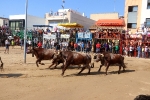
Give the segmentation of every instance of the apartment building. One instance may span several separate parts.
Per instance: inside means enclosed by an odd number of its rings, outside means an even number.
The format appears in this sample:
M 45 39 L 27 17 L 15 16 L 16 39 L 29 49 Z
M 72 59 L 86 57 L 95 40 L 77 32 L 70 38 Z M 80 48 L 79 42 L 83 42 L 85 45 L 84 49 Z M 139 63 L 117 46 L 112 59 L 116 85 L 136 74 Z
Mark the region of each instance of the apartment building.
M 9 24 L 9 19 L 8 18 L 0 17 L 0 26 L 8 24 L 7 25 Z
M 77 23 L 83 26 L 84 26 L 85 29 L 89 29 L 89 27 L 95 23 L 95 21 L 91 19 L 86 17 L 84 14 L 85 13 L 80 13 L 71 9 L 59 9 L 57 12 L 53 13 L 46 13 L 45 16 L 46 20 L 45 24 L 48 25 L 53 26 L 53 28 L 57 27 L 60 28 L 62 28 L 58 26 L 58 24 L 63 23 Z
M 150 0 L 125 0 L 125 12 L 124 17 L 126 25 L 125 29 L 127 30 L 131 30 L 131 33 L 135 33 L 139 28 L 146 27 L 150 27 Z

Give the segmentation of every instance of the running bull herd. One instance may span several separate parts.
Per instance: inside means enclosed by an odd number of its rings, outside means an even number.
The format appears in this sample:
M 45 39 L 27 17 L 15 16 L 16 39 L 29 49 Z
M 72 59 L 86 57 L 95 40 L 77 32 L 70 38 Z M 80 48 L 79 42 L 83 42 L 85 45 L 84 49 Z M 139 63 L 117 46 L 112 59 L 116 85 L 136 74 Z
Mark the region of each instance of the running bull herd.
M 27 54 L 32 54 L 33 57 L 35 54 L 37 61 L 36 59 L 36 64 L 38 68 L 40 63 L 42 65 L 44 65 L 45 64 L 40 62 L 43 60 L 52 60 L 52 64 L 48 67 L 51 68 L 54 64 L 54 70 L 61 62 L 62 64 L 61 69 L 62 67 L 62 74 L 60 75 L 64 75 L 66 69 L 71 65 L 78 65 L 78 68 L 80 68 L 82 64 L 82 68 L 81 71 L 77 74 L 79 74 L 84 70 L 87 68 L 88 68 L 88 74 L 90 74 L 91 67 L 92 68 L 94 68 L 94 61 L 92 64 L 92 58 L 90 54 L 86 53 L 82 53 L 73 51 L 65 50 L 61 51 L 61 50 L 48 49 L 40 48 L 32 48 L 32 49 L 27 51 Z M 97 62 L 100 62 L 101 64 L 99 69 L 98 72 L 100 72 L 102 66 L 106 66 L 106 74 L 107 76 L 107 72 L 110 65 L 118 64 L 119 68 L 118 73 L 119 75 L 122 67 L 124 72 L 125 71 L 126 65 L 124 63 L 124 57 L 122 55 L 118 54 L 114 54 L 106 52 L 102 52 L 104 53 L 95 54 L 93 59 Z M 0 67 L 1 71 L 3 71 L 3 67 L 4 63 L 2 61 L 0 56 Z
M 62 67 L 62 74 L 60 75 L 64 75 L 66 69 L 71 65 L 78 65 L 78 68 L 80 68 L 82 64 L 82 68 L 81 71 L 77 74 L 79 74 L 84 70 L 87 68 L 88 68 L 88 74 L 90 74 L 91 67 L 92 68 L 94 68 L 94 63 L 92 63 L 92 58 L 90 54 L 77 52 L 73 51 L 65 50 L 61 51 L 61 50 L 48 49 L 40 48 L 32 48 L 32 49 L 27 51 L 27 54 L 32 54 L 34 56 L 35 54 L 37 61 L 36 59 L 36 64 L 38 68 L 39 66 L 38 64 L 44 65 L 45 64 L 40 62 L 43 60 L 52 60 L 52 64 L 48 67 L 50 68 L 54 65 L 55 65 L 54 68 L 56 68 L 61 62 L 62 64 L 61 69 Z M 126 65 L 124 63 L 124 57 L 122 55 L 118 54 L 114 54 L 106 52 L 102 52 L 104 53 L 94 55 L 94 58 L 93 58 L 96 62 L 100 62 L 101 64 L 99 69 L 98 72 L 100 72 L 102 66 L 106 65 L 106 74 L 107 76 L 107 72 L 110 65 L 118 64 L 119 67 L 118 74 L 120 74 L 120 71 L 122 67 L 124 72 L 125 71 Z

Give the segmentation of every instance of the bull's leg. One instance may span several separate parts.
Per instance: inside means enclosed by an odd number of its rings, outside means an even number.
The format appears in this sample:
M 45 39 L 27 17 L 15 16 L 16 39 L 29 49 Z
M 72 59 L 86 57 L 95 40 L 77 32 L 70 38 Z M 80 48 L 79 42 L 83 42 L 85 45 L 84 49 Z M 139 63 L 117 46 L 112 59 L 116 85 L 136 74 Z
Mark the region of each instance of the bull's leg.
M 106 69 L 106 76 L 107 74 L 108 69 L 110 65 L 110 64 L 108 62 Z
M 120 74 L 121 66 L 120 64 L 119 67 L 118 74 Z
M 87 66 L 83 66 L 81 70 L 78 74 L 80 74 L 86 67 Z
M 58 61 L 54 67 L 55 70 L 56 68 L 59 64 L 58 63 Z
M 126 65 L 123 63 L 122 62 L 123 71 L 125 71 Z
M 100 65 L 100 67 L 98 71 L 99 73 L 101 70 L 101 68 L 103 65 L 104 64 Z
M 70 64 L 66 63 L 64 67 L 62 69 L 62 74 L 61 75 L 63 76 L 65 71 L 68 67 Z
M 37 68 L 38 67 L 39 67 L 38 63 L 40 63 L 38 58 L 36 61 Z
M 56 63 L 52 63 L 49 67 L 50 68 Z
M 88 74 L 90 74 L 91 67 L 92 66 L 88 65 L 88 70 L 89 68 Z

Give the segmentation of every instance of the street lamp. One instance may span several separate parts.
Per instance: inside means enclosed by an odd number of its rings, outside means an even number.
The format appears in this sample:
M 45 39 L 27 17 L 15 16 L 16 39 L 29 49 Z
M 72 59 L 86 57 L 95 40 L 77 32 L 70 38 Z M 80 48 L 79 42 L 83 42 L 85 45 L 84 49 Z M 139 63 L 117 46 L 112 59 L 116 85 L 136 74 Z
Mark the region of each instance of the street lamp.
M 63 24 L 64 22 L 64 8 L 65 0 L 62 0 L 63 4 L 62 6 L 63 10 Z
M 26 63 L 26 39 L 27 27 L 27 10 L 28 4 L 28 0 L 26 0 L 25 11 L 25 25 L 24 38 L 24 63 Z

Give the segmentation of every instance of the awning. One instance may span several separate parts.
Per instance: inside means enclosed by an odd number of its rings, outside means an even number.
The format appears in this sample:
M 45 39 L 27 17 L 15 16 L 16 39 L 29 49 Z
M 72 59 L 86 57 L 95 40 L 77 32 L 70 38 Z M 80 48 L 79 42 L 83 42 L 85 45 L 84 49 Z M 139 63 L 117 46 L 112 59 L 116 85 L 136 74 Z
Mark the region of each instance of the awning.
M 121 27 L 125 26 L 125 23 L 123 19 L 100 19 L 102 20 L 98 20 L 95 24 L 99 26 L 121 26 Z
M 68 28 L 83 28 L 83 26 L 77 23 L 62 23 L 58 24 L 58 26 L 62 26 Z

